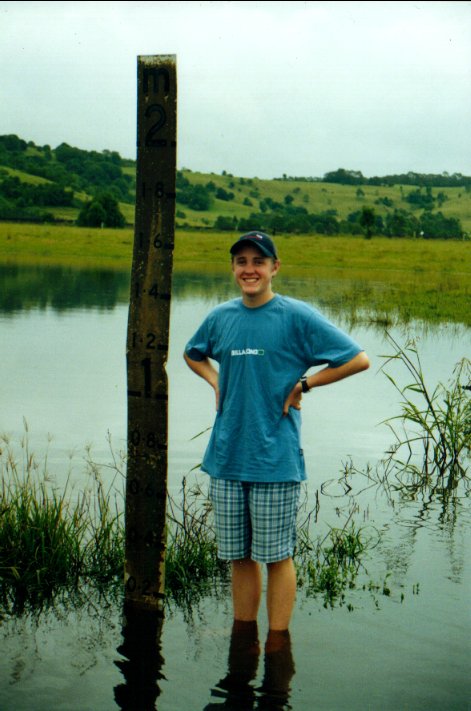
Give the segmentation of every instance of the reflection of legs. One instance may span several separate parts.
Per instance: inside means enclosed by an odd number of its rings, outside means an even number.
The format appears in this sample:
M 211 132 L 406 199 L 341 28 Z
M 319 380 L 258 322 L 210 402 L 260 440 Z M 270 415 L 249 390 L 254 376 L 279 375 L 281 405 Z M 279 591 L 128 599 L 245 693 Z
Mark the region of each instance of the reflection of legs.
M 269 625 L 269 629 L 274 631 L 287 630 L 288 628 L 294 604 L 296 591 L 296 575 L 294 565 L 292 558 L 287 559 L 267 565 L 268 573 L 267 600 L 267 605 Z
M 246 558 L 232 561 L 232 588 L 234 615 L 234 620 L 248 622 L 256 620 L 260 603 L 262 588 L 262 581 L 261 568 L 259 564 L 251 559 Z
M 260 649 L 257 624 L 255 621 L 247 622 L 235 621 L 233 625 L 228 660 L 228 673 L 217 685 L 212 691 L 213 696 L 224 696 L 227 700 L 224 707 L 232 701 L 236 706 L 230 705 L 230 708 L 238 708 L 247 710 L 252 707 L 255 700 L 254 688 L 250 684 L 256 678 Z M 206 708 L 213 708 L 213 705 Z
M 265 646 L 265 671 L 262 685 L 259 690 L 262 694 L 259 698 L 258 709 L 268 709 L 272 711 L 276 709 L 284 709 L 289 697 L 291 680 L 295 672 L 289 630 L 283 631 L 269 631 Z

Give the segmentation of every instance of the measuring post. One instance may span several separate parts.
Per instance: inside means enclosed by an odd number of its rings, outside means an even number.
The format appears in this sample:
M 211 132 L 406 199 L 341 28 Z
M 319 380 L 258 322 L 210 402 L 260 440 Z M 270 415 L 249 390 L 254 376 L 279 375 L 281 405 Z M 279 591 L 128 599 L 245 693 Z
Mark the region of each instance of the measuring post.
M 175 227 L 176 135 L 176 57 L 172 55 L 138 56 L 137 164 L 135 228 L 127 339 L 128 445 L 125 517 L 126 522 L 125 571 L 125 593 L 127 602 L 160 610 L 164 593 L 165 539 L 168 448 L 168 386 L 165 366 L 168 354 L 171 289 Z

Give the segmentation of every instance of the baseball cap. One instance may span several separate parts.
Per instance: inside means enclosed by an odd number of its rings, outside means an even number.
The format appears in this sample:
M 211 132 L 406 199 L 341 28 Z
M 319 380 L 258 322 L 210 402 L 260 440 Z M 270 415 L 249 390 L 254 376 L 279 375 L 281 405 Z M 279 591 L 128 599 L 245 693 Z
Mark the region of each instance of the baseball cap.
M 230 248 L 230 254 L 235 254 L 243 244 L 251 244 L 257 247 L 264 255 L 277 259 L 276 249 L 274 243 L 268 235 L 259 231 L 252 231 L 242 235 Z

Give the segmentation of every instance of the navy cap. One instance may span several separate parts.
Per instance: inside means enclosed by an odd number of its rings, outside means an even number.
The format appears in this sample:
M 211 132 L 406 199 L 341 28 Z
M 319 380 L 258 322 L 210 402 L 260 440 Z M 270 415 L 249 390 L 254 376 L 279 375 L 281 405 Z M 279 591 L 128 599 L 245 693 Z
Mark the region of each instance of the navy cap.
M 252 231 L 241 236 L 231 247 L 230 252 L 233 255 L 238 252 L 241 247 L 245 244 L 251 244 L 259 249 L 264 254 L 275 259 L 278 259 L 274 243 L 268 235 L 259 231 Z

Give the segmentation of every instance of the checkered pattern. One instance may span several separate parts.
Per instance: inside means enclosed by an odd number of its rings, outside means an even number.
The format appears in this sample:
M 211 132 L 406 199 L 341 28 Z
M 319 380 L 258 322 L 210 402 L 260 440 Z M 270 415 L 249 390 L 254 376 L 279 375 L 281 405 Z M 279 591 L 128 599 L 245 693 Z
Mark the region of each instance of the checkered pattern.
M 266 563 L 281 561 L 293 555 L 296 538 L 296 521 L 300 489 L 300 482 L 285 482 L 269 483 L 247 482 L 211 478 L 210 495 L 214 510 L 219 557 L 226 560 L 235 560 L 248 557 L 259 562 Z

